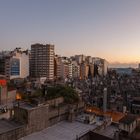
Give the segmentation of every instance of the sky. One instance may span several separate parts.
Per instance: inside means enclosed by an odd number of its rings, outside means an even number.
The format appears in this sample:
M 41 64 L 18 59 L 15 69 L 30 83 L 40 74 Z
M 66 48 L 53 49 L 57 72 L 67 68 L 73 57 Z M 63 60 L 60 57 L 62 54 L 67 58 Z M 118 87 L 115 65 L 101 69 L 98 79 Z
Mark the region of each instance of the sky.
M 46 43 L 54 44 L 56 53 L 65 56 L 69 56 L 77 54 L 81 54 L 90 55 L 94 57 L 99 57 L 104 58 L 108 61 L 114 65 L 119 65 L 121 64 L 125 66 L 133 66 L 140 62 L 140 0 L 0 0 L 0 50 L 9 50 L 13 49 L 17 47 L 28 48 L 30 49 L 31 44 L 35 43 L 39 43 L 48 44 Z

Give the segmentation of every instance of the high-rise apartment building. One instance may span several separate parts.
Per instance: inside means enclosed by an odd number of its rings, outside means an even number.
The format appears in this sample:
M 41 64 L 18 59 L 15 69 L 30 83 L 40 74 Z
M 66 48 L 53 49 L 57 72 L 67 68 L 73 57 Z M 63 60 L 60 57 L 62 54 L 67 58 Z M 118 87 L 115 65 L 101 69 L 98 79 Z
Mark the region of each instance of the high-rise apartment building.
M 88 78 L 93 78 L 94 76 L 94 64 L 89 64 L 89 69 Z
M 54 45 L 48 44 L 45 45 L 41 44 L 33 44 L 32 46 L 31 44 L 31 49 L 30 66 L 30 71 L 31 77 L 35 78 L 39 78 L 41 81 L 46 80 L 53 80 L 54 78 Z
M 86 58 L 86 62 L 89 64 L 93 63 L 92 62 L 92 57 L 91 56 L 87 56 Z
M 62 57 L 61 60 L 61 77 L 64 81 L 66 78 L 71 78 L 72 76 L 72 65 L 70 59 L 67 57 Z
M 108 62 L 104 59 L 102 59 L 103 67 L 103 75 L 105 76 L 107 74 L 108 68 Z
M 105 75 L 104 76 L 107 74 L 108 66 L 108 62 L 104 59 L 96 57 L 93 58 L 93 62 L 98 68 L 98 74 L 101 76 Z
M 4 51 L 0 52 L 0 75 L 3 75 L 7 78 L 5 79 L 10 79 L 10 64 L 11 52 L 7 51 Z
M 87 63 L 82 63 L 80 66 L 80 79 L 84 79 L 88 78 L 89 69 L 89 65 L 85 64 Z
M 20 48 L 16 48 L 12 53 L 12 57 L 10 61 L 10 67 L 11 65 L 10 72 L 11 74 L 10 79 L 19 78 L 25 78 L 29 76 L 29 54 L 28 50 L 24 50 Z
M 138 70 L 140 70 L 140 62 L 138 65 Z
M 81 63 L 85 62 L 86 58 L 86 56 L 84 55 L 75 55 L 75 60 L 79 63 L 77 64 L 81 64 Z
M 72 77 L 75 78 L 79 79 L 80 77 L 80 66 L 76 61 L 72 61 Z
M 28 50 L 24 50 L 20 48 L 17 48 L 12 51 L 10 51 L 0 52 L 0 75 L 5 75 L 6 79 L 23 78 L 27 78 L 25 77 L 29 76 L 29 54 Z
M 61 57 L 57 55 L 55 55 L 54 62 L 54 76 L 56 80 L 60 79 L 61 77 Z
M 68 64 L 69 77 L 70 78 L 72 78 L 72 65 L 71 60 Z

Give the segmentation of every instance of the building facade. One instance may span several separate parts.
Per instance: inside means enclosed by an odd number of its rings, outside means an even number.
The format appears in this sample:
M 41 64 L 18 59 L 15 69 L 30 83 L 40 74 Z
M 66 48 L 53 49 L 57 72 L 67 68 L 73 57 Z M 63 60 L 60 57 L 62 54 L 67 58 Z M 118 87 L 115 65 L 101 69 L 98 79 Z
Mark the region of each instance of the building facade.
M 29 54 L 28 50 L 22 50 L 21 48 L 17 48 L 12 51 L 2 52 L 0 54 L 0 62 L 1 64 L 0 69 L 0 73 L 1 75 L 5 75 L 6 79 L 24 78 L 26 78 L 28 75 L 29 77 Z
M 87 63 L 82 63 L 80 66 L 80 79 L 84 79 L 88 78 L 89 69 L 89 65 L 85 64 Z
M 77 79 L 78 78 L 79 80 L 80 76 L 80 66 L 76 61 L 72 61 L 72 77 Z
M 41 44 L 33 44 L 32 46 L 31 44 L 31 49 L 30 66 L 30 71 L 31 77 L 35 78 L 39 78 L 41 81 L 41 79 L 46 80 L 53 80 L 54 78 L 54 45 L 48 44 L 45 45 Z
M 61 57 L 57 55 L 56 55 L 54 59 L 54 76 L 56 80 L 60 79 L 61 77 Z
M 10 61 L 11 69 L 10 68 L 11 74 L 10 79 L 19 78 L 25 78 L 29 76 L 29 54 L 28 50 L 23 50 L 20 48 L 16 48 L 12 53 L 12 57 Z

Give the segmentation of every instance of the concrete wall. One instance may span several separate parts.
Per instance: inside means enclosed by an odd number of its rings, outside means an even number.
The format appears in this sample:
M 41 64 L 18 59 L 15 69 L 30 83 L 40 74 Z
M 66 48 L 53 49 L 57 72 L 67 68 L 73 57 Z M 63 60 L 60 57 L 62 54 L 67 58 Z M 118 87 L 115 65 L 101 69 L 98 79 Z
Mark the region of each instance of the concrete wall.
M 14 109 L 14 118 L 19 122 L 24 123 L 22 124 L 27 124 L 28 122 L 28 113 L 26 109 L 23 109 L 19 107 L 15 106 Z
M 21 126 L 21 127 L 13 129 L 14 130 L 10 130 L 4 133 L 0 134 L 0 140 L 17 140 L 22 137 L 25 136 L 25 126 Z
M 58 116 L 53 117 L 49 119 L 49 126 L 51 126 L 61 121 L 69 119 L 68 118 L 68 114 L 66 113 L 67 114 L 62 114 Z
M 48 127 L 49 125 L 48 118 L 49 120 L 48 105 L 44 105 L 42 106 L 37 109 L 29 110 L 28 113 L 28 119 L 27 130 L 29 134 L 34 132 L 42 130 Z
M 49 104 L 49 106 L 57 106 L 62 103 L 64 102 L 64 98 L 62 97 L 58 97 L 60 98 L 51 99 L 53 100 L 47 100 L 49 101 L 45 102 Z
M 27 125 L 27 128 L 26 129 L 28 134 L 38 131 L 42 130 L 43 129 L 48 127 L 48 121 L 49 117 L 48 108 L 48 103 L 47 105 L 43 105 L 38 107 L 32 108 L 29 107 L 28 109 L 22 108 L 20 106 L 18 107 L 14 107 L 15 112 L 14 114 L 14 118 L 18 121 L 22 123 Z

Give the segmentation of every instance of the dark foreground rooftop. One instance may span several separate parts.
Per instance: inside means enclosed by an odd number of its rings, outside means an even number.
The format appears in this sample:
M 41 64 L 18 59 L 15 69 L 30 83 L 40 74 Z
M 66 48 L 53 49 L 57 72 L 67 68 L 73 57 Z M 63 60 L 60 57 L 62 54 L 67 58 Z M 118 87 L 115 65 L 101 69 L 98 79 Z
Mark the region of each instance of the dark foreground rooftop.
M 13 121 L 9 121 L 4 119 L 1 119 L 0 122 L 0 134 L 13 130 L 19 128 L 23 127 L 23 125 L 19 123 Z
M 47 140 L 45 139 L 50 140 L 75 140 L 77 135 L 78 136 L 85 134 L 85 132 L 87 132 L 94 129 L 96 127 L 95 125 L 91 125 L 85 124 L 78 122 L 75 121 L 72 123 L 66 121 L 62 121 L 64 122 L 61 122 L 49 128 L 43 130 L 39 132 L 34 133 L 25 137 L 20 139 L 21 140 Z

